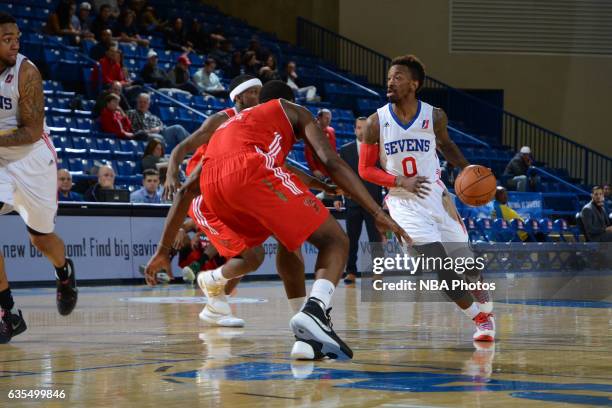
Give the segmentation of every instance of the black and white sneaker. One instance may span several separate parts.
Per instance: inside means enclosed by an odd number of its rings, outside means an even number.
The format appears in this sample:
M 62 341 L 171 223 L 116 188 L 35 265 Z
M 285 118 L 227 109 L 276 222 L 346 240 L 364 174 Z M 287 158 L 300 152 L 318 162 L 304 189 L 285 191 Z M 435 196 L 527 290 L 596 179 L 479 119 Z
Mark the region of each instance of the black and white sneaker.
M 23 332 L 28 328 L 23 318 L 21 310 L 17 310 L 18 314 L 14 314 L 8 310 L 0 309 L 0 344 L 4 344 L 9 342 L 11 338 Z
M 59 314 L 64 316 L 68 315 L 72 312 L 76 305 L 78 297 L 78 291 L 76 283 L 75 271 L 72 259 L 66 258 L 67 266 L 70 273 L 68 279 L 61 281 L 56 277 L 57 290 L 56 291 L 57 294 L 56 303 Z
M 312 348 L 320 351 L 320 353 L 332 359 L 343 358 L 353 358 L 353 351 L 345 344 L 333 330 L 330 315 L 331 308 L 325 311 L 321 303 L 317 298 L 310 297 L 301 311 L 296 314 L 290 321 L 290 326 L 297 339 L 316 346 Z

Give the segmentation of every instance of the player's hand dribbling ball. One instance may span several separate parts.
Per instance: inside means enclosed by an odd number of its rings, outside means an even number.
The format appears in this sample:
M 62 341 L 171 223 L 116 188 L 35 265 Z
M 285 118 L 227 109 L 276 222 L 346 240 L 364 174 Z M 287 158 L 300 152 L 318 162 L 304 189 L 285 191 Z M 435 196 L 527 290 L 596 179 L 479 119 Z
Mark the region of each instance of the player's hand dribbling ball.
M 461 201 L 465 204 L 472 206 L 480 206 L 486 204 L 492 200 L 495 195 L 497 184 L 496 179 L 491 170 L 486 167 L 478 165 L 472 165 L 465 167 L 455 180 L 455 192 Z

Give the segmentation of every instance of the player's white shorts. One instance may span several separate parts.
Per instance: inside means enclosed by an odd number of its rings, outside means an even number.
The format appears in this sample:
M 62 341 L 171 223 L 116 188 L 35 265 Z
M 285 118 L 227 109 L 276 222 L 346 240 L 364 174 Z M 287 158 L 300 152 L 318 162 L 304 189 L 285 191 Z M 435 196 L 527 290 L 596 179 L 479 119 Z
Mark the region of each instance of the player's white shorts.
M 40 233 L 53 233 L 58 205 L 57 200 L 57 160 L 54 148 L 48 137 L 43 136 L 25 158 L 4 164 L 0 157 L 0 203 L 5 203 L 0 210 L 0 214 L 5 214 L 14 210 L 18 212 L 28 227 Z
M 442 191 L 436 184 L 432 184 L 432 190 L 426 200 L 402 197 L 395 195 L 387 195 L 385 201 L 391 216 L 410 236 L 413 240 L 415 245 L 419 245 L 436 242 L 447 243 L 468 243 L 468 233 L 450 197 L 446 192 L 448 202 L 444 203 Z

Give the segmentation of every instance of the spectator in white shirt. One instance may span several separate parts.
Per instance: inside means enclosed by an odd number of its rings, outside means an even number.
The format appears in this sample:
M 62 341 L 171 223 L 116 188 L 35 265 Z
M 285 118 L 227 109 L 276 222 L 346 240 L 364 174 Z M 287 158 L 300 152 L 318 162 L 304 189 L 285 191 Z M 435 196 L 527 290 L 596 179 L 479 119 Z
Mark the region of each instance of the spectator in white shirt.
M 204 67 L 199 70 L 194 74 L 193 79 L 197 86 L 205 92 L 217 96 L 227 96 L 227 92 L 224 87 L 219 78 L 215 73 L 216 63 L 214 59 L 208 58 L 205 62 Z

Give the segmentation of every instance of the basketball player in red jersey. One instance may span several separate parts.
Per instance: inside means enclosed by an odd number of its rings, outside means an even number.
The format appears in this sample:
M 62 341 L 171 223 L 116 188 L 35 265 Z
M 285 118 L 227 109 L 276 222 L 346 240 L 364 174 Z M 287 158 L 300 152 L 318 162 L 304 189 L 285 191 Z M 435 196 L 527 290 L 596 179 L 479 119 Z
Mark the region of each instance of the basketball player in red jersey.
M 36 66 L 20 53 L 20 32 L 15 19 L 6 13 L 0 13 L 0 215 L 16 210 L 25 222 L 32 244 L 44 254 L 56 268 L 57 294 L 56 304 L 60 315 L 69 315 L 77 304 L 77 292 L 74 267 L 71 260 L 65 257 L 64 243 L 54 232 L 57 203 L 57 158 L 45 124 L 43 85 L 41 76 Z M 26 324 L 19 309 L 15 308 L 4 266 L 4 262 L 0 251 L 0 343 L 7 343 L 14 336 L 26 331 Z
M 425 69 L 416 56 L 408 55 L 395 58 L 389 67 L 387 96 L 390 103 L 380 108 L 368 118 L 360 151 L 359 172 L 364 179 L 389 188 L 389 193 L 385 199 L 391 215 L 414 239 L 414 247 L 419 253 L 432 258 L 446 259 L 447 255 L 453 257 L 474 258 L 468 246 L 468 234 L 447 190 L 440 178 L 439 160 L 436 151 L 441 151 L 446 159 L 456 167 L 463 169 L 469 164 L 455 143 L 450 139 L 447 128 L 447 117 L 443 110 L 432 106 L 418 99 L 416 94 L 422 86 L 425 78 Z M 493 304 L 487 291 L 475 290 L 471 293 L 465 290 L 452 289 L 452 281 L 466 279 L 473 282 L 483 281 L 479 270 L 466 271 L 463 278 L 454 271 L 442 268 L 437 271 L 439 281 L 445 281 L 449 287 L 444 293 L 476 324 L 475 341 L 494 341 L 495 327 L 492 311 Z M 376 166 L 380 158 L 382 169 Z
M 299 178 L 285 170 L 284 162 L 297 137 L 304 138 L 312 148 L 335 182 L 366 210 L 372 213 L 380 230 L 392 230 L 401 241 L 411 242 L 410 238 L 373 200 L 359 179 L 331 148 L 308 110 L 281 98 L 292 99 L 294 94 L 287 85 L 280 81 L 270 81 L 262 88 L 261 105 L 245 110 L 220 126 L 211 140 L 204 158 L 200 186 L 206 207 L 226 225 L 242 237 L 249 249 L 258 248 L 272 234 L 290 251 L 298 249 L 306 239 L 318 249 L 316 278 L 309 298 L 302 309 L 291 320 L 291 327 L 298 341 L 312 346 L 316 357 L 352 357 L 352 351 L 333 331 L 329 315 L 331 298 L 346 262 L 348 247 L 348 239 L 335 219 Z M 210 299 L 222 294 L 226 281 L 239 275 L 235 270 L 223 266 L 214 270 L 200 273 L 197 280 Z M 167 247 L 181 222 L 180 214 L 169 214 L 167 226 L 159 248 Z M 154 279 L 154 271 L 168 264 L 167 256 L 158 252 L 150 262 L 148 270 L 149 279 Z M 182 189 L 194 188 L 188 183 Z
M 224 110 L 206 119 L 202 126 L 173 150 L 169 162 L 165 193 L 167 197 L 172 197 L 180 184 L 178 180 L 179 166 L 187 154 L 195 151 L 187 166 L 187 175 L 191 174 L 200 162 L 211 136 L 218 126 L 242 110 L 258 104 L 262 82 L 249 75 L 240 75 L 232 80 L 230 87 L 230 97 L 236 106 Z M 189 212 L 190 216 L 207 236 L 215 248 L 226 248 L 222 252 L 226 258 L 243 253 L 247 248 L 240 237 L 216 219 L 213 213 L 204 215 L 200 209 L 202 197 L 194 196 Z M 277 270 L 283 281 L 290 306 L 295 312 L 304 304 L 305 295 L 304 265 L 300 250 L 289 252 L 280 243 L 276 257 Z M 212 303 L 207 303 L 198 317 L 203 321 L 222 326 L 243 326 L 245 321 L 230 314 L 228 306 L 215 309 Z M 237 267 L 239 271 L 257 269 L 259 262 L 252 263 L 259 258 L 250 252 L 229 263 L 229 267 Z M 300 172 L 305 181 L 311 188 L 324 190 L 332 195 L 336 192 L 333 188 Z M 231 279 L 225 287 L 225 294 L 229 296 L 241 278 Z M 297 173 L 299 169 L 291 169 Z

